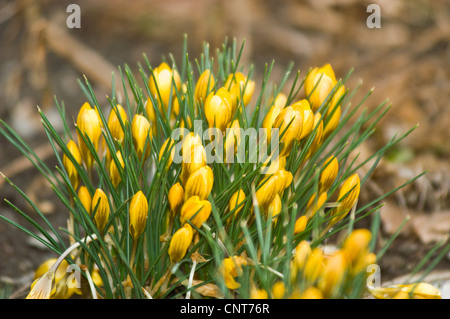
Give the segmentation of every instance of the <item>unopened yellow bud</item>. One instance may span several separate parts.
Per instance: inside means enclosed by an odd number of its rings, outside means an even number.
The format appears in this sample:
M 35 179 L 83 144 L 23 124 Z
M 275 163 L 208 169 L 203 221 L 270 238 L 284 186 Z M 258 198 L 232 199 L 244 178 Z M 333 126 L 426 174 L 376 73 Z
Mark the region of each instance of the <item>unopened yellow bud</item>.
M 372 253 L 367 253 L 362 256 L 356 260 L 356 262 L 352 265 L 351 274 L 354 276 L 362 272 L 367 272 L 367 267 L 370 265 L 376 264 L 377 258 L 376 259 L 376 254 Z
M 330 93 L 333 89 L 336 84 L 336 80 L 334 72 L 330 64 L 327 64 L 319 68 L 314 68 L 307 76 L 304 83 L 305 93 L 309 100 L 313 111 L 316 112 L 320 107 Z
M 167 158 L 166 169 L 168 169 L 172 163 L 175 155 L 174 139 L 173 141 L 169 136 L 163 144 L 160 150 L 159 156 L 159 160 L 160 162 L 163 158 L 163 156 L 167 156 L 164 158 Z
M 136 114 L 133 119 L 131 128 L 132 134 L 133 144 L 139 159 L 142 160 L 143 157 L 145 162 L 146 158 L 147 159 L 150 154 L 151 146 L 151 140 L 152 134 L 150 124 L 148 120 L 142 115 Z
M 339 169 L 339 165 L 336 157 L 334 156 L 329 156 L 331 157 L 327 158 L 322 166 L 322 171 L 320 175 L 319 182 L 319 188 L 321 192 L 327 192 L 331 187 L 338 174 Z
M 247 263 L 245 259 L 239 256 L 231 256 L 233 257 L 228 257 L 223 260 L 221 267 L 221 272 L 224 278 L 225 284 L 228 289 L 236 289 L 242 285 L 235 280 L 237 277 L 241 275 L 242 271 L 242 265 L 246 265 Z
M 143 232 L 146 226 L 146 222 L 148 213 L 148 202 L 145 196 L 142 191 L 138 191 L 132 198 L 130 203 L 129 212 L 129 230 L 132 238 L 136 241 Z
M 214 181 L 214 177 L 212 169 L 208 166 L 204 166 L 191 173 L 185 184 L 185 198 L 188 198 L 192 196 L 198 196 L 202 200 L 207 199 L 212 189 Z
M 94 158 L 85 142 L 84 143 L 83 137 L 91 142 L 95 150 L 98 151 L 99 145 L 99 141 L 101 134 L 101 121 L 98 114 L 96 110 L 91 108 L 88 104 L 84 104 L 80 111 L 78 115 L 77 122 L 77 126 L 80 131 L 77 131 L 78 139 L 78 144 L 82 158 L 88 168 L 92 167 L 93 162 Z
M 251 290 L 250 295 L 250 299 L 268 299 L 269 297 L 267 291 L 263 289 L 259 289 L 255 287 L 252 289 Z
M 201 168 L 206 166 L 207 157 L 205 147 L 200 143 L 195 143 L 190 146 L 190 150 L 184 147 L 183 143 L 182 165 L 181 163 L 182 169 L 181 175 L 180 177 L 182 181 L 183 185 L 186 185 L 187 181 L 191 174 L 197 170 Z
M 280 150 L 280 155 L 287 155 L 291 149 L 295 140 L 299 140 L 302 135 L 303 121 L 303 114 L 296 110 L 292 107 L 288 106 L 281 111 L 276 118 L 273 124 L 273 128 L 278 128 L 279 140 L 283 145 Z
M 193 236 L 193 230 L 190 225 L 186 223 L 183 227 L 177 230 L 172 237 L 168 251 L 169 256 L 172 263 L 176 263 L 182 260 L 186 254 L 187 250 L 191 244 Z
M 324 138 L 326 138 L 335 130 L 338 125 L 340 121 L 341 113 L 341 107 L 339 103 L 341 99 L 345 93 L 345 86 L 341 85 L 335 92 L 332 98 L 329 106 L 325 114 L 324 129 Z
M 179 75 L 177 71 L 170 68 L 168 64 L 163 62 L 158 67 L 154 69 L 152 74 L 149 79 L 149 88 L 152 95 L 156 100 L 162 102 L 166 110 L 168 109 L 169 102 L 172 97 L 176 94 L 176 90 L 180 91 L 181 87 L 181 80 Z M 176 83 L 174 88 L 173 83 Z
M 267 143 L 270 143 L 272 135 L 272 128 L 274 124 L 275 120 L 282 110 L 282 108 L 275 104 L 270 108 L 265 117 L 262 123 L 262 128 L 266 129 L 267 139 Z M 279 132 L 279 137 L 281 133 L 282 132 Z
M 272 295 L 273 299 L 283 299 L 286 291 L 284 283 L 281 281 L 276 281 L 272 287 Z
M 197 82 L 194 95 L 196 103 L 203 103 L 207 97 L 213 89 L 215 84 L 215 80 L 213 75 L 209 69 L 206 69 L 200 76 Z
M 155 136 L 157 135 L 157 129 L 158 125 L 157 120 L 157 115 L 153 105 L 152 101 L 150 97 L 148 97 L 146 102 L 145 105 L 145 109 L 148 120 L 152 129 L 152 135 Z
M 308 152 L 306 156 L 306 159 L 310 158 L 317 150 L 321 145 L 323 141 L 323 121 L 321 118 L 321 114 L 322 113 L 318 112 L 314 114 L 314 127 L 313 131 L 309 134 L 314 134 L 314 137 L 312 142 L 308 150 Z
M 184 200 L 184 190 L 180 183 L 177 182 L 170 188 L 168 196 L 170 211 L 174 214 L 180 209 L 182 205 Z
M 81 186 L 78 192 L 78 197 L 83 206 L 88 214 L 91 214 L 92 206 L 92 197 L 89 192 L 88 188 L 85 186 Z
M 284 169 L 285 169 L 286 163 L 286 156 L 279 156 L 275 159 L 272 159 L 268 158 L 268 160 L 262 165 L 261 170 L 264 174 L 276 174 L 279 170 Z
M 297 245 L 295 249 L 294 260 L 294 264 L 296 268 L 296 269 L 301 270 L 304 268 L 305 264 L 311 253 L 311 248 L 308 242 L 304 240 Z
M 331 215 L 335 217 L 330 221 L 332 225 L 343 219 L 346 215 L 352 208 L 355 204 L 358 198 L 360 191 L 360 181 L 359 177 L 357 173 L 355 173 L 344 181 L 339 192 L 338 198 L 339 206 L 332 211 Z
M 262 181 L 259 184 L 256 191 L 256 196 L 259 207 L 266 207 L 272 203 L 276 196 L 280 194 L 291 184 L 293 177 L 290 172 L 283 169 L 280 169 L 277 173 L 272 175 L 269 177 L 264 177 Z
M 274 105 L 275 106 L 281 110 L 282 109 L 286 106 L 287 101 L 287 97 L 283 92 L 282 94 L 281 92 L 277 94 L 276 98 L 275 98 L 273 103 Z
M 115 189 L 118 186 L 122 179 L 121 178 L 120 172 L 116 164 L 115 160 L 111 159 L 110 167 L 109 172 L 111 181 Z M 123 159 L 123 158 L 120 151 L 117 151 L 116 156 L 119 163 L 122 168 L 122 170 L 125 166 Z
M 327 200 L 328 196 L 326 192 L 324 192 L 319 195 L 319 197 L 316 202 L 316 194 L 313 194 L 307 204 L 307 214 L 308 218 L 312 218 L 323 206 Z
M 278 179 L 278 193 L 280 194 L 287 188 L 291 185 L 293 178 L 293 177 L 292 173 L 288 171 L 283 168 L 282 168 L 278 170 L 278 171 L 275 175 Z
M 241 189 L 240 189 L 234 193 L 229 201 L 229 208 L 230 212 L 234 211 L 234 216 L 235 216 L 241 211 L 243 207 L 242 203 L 245 201 L 246 197 L 244 191 Z
M 221 132 L 225 132 L 226 128 L 228 127 L 232 120 L 234 115 L 230 96 L 226 88 L 222 87 L 215 93 L 210 93 L 207 97 L 204 104 L 204 110 L 207 121 L 210 128 L 218 128 Z
M 197 144 L 202 144 L 202 140 L 200 136 L 197 134 L 192 133 L 194 132 L 190 132 L 185 136 L 183 138 L 182 143 L 182 147 L 181 152 L 182 150 L 182 154 L 190 154 L 194 149 L 194 145 Z
M 314 112 L 313 112 L 309 103 L 308 100 L 304 99 L 297 102 L 292 105 L 293 108 L 301 113 L 303 118 L 302 132 L 298 139 L 300 140 L 304 138 L 313 130 L 314 126 Z
M 271 218 L 275 223 L 278 217 L 278 216 L 281 212 L 282 207 L 282 203 L 281 198 L 279 194 L 276 194 L 275 198 L 274 199 L 269 205 L 267 209 L 267 215 L 272 217 Z
M 66 171 L 70 181 L 72 185 L 75 190 L 78 188 L 80 178 L 77 170 L 73 163 L 65 153 L 63 156 L 63 165 Z M 73 140 L 70 140 L 66 145 L 69 151 L 72 155 L 77 163 L 80 165 L 82 164 L 82 159 L 81 154 L 77 145 Z
M 337 251 L 326 259 L 325 266 L 319 282 L 319 287 L 323 293 L 327 298 L 331 297 L 339 290 L 342 283 L 347 270 L 348 266 L 345 253 L 341 251 Z
M 180 220 L 182 224 L 189 221 L 198 228 L 200 228 L 204 222 L 208 219 L 212 208 L 211 203 L 207 200 L 202 200 L 197 196 L 192 196 L 184 202 L 183 207 L 182 205 L 180 216 Z
M 99 231 L 102 233 L 109 219 L 110 212 L 110 208 L 107 196 L 102 190 L 98 188 L 95 192 L 93 197 L 91 206 L 94 214 L 94 223 Z
M 300 216 L 296 221 L 294 227 L 294 234 L 296 235 L 304 231 L 306 227 L 308 218 L 305 216 Z
M 259 184 L 256 190 L 256 197 L 259 207 L 266 207 L 273 201 L 275 197 L 278 193 L 278 188 L 279 190 L 277 183 L 278 178 L 274 175 L 269 176 L 267 180 L 265 176 L 263 179 Z
M 371 232 L 367 229 L 357 229 L 352 231 L 352 232 L 346 239 L 343 244 L 342 249 L 346 254 L 350 262 L 354 264 L 363 256 L 368 252 L 369 243 L 370 243 L 372 236 Z
M 312 250 L 309 256 L 306 261 L 303 271 L 303 276 L 308 282 L 313 283 L 318 280 L 319 276 L 322 274 L 323 270 L 324 256 L 323 251 L 319 248 L 317 247 L 313 249 Z
M 122 143 L 124 139 L 124 127 L 121 125 L 126 125 L 127 121 L 127 115 L 124 109 L 121 105 L 117 104 L 116 107 L 111 109 L 107 124 L 112 137 L 120 143 Z
M 233 110 L 236 111 L 242 96 L 242 104 L 245 106 L 249 104 L 255 88 L 255 82 L 246 78 L 241 72 L 237 72 L 234 74 L 230 74 L 225 82 L 224 86 L 230 93 L 231 101 L 233 106 Z
M 313 286 L 308 288 L 298 297 L 301 299 L 323 299 L 323 295 L 321 291 L 317 288 Z
M 226 138 L 224 146 L 224 162 L 226 163 L 230 163 L 234 160 L 234 156 L 237 152 L 239 146 L 241 142 L 241 131 L 239 122 L 238 118 L 231 123 L 231 124 L 230 128 L 227 128 L 226 133 Z

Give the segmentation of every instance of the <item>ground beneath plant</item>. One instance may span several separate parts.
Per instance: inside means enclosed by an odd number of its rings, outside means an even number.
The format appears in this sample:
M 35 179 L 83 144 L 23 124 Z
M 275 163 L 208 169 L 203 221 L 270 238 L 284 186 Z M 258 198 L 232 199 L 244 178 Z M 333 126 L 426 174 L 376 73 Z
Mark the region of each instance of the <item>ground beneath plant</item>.
M 143 61 L 142 53 L 146 53 L 151 63 L 157 65 L 163 55 L 168 58 L 170 52 L 179 62 L 184 34 L 188 34 L 190 58 L 199 56 L 203 41 L 209 41 L 212 54 L 226 37 L 246 40 L 242 65 L 254 64 L 255 78 L 259 84 L 265 63 L 275 62 L 272 74 L 273 82 L 280 81 L 290 61 L 303 75 L 311 67 L 330 62 L 340 78 L 354 68 L 348 83 L 349 88 L 361 85 L 353 100 L 358 102 L 370 89 L 375 89 L 365 104 L 370 111 L 386 100 L 393 106 L 377 127 L 377 131 L 360 150 L 363 160 L 389 141 L 395 134 L 400 135 L 419 123 L 418 128 L 383 158 L 362 191 L 360 203 L 365 203 L 385 192 L 395 188 L 424 171 L 425 175 L 412 184 L 387 198 L 381 212 L 378 249 L 406 222 L 400 233 L 379 262 L 383 283 L 411 273 L 424 257 L 440 242 L 445 246 L 450 229 L 450 139 L 448 101 L 450 94 L 450 2 L 445 0 L 429 1 L 386 0 L 370 1 L 262 1 L 254 0 L 138 1 L 113 0 L 77 1 L 81 9 L 81 29 L 66 28 L 67 7 L 72 1 L 42 0 L 0 1 L 0 118 L 11 125 L 52 168 L 57 164 L 46 141 L 36 110 L 36 104 L 58 125 L 54 96 L 65 103 L 69 116 L 74 116 L 85 99 L 76 81 L 85 75 L 89 78 L 102 103 L 107 103 L 105 96 L 111 91 L 111 72 L 127 63 L 134 69 Z M 0 220 L 0 296 L 20 298 L 25 296 L 37 265 L 53 254 L 21 231 Z M 0 136 L 0 171 L 26 192 L 56 228 L 65 227 L 68 214 L 55 198 L 46 181 L 8 141 Z M 2 180 L 0 184 L 0 214 L 25 227 L 30 226 L 3 198 L 39 220 L 38 216 L 11 185 Z M 381 9 L 381 29 L 371 29 L 366 26 L 368 3 L 378 3 Z M 449 257 L 445 254 L 429 278 L 445 284 L 450 268 Z M 356 225 L 369 228 L 373 220 L 369 217 Z M 442 248 L 432 254 L 431 260 L 438 257 Z

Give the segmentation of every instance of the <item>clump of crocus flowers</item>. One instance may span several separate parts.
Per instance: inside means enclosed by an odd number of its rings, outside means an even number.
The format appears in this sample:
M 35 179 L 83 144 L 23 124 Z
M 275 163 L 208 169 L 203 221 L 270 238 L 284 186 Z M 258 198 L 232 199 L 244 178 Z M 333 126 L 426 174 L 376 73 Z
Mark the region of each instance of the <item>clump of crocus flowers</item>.
M 126 78 L 132 94 L 108 99 L 110 105 L 100 105 L 86 81 L 89 101 L 80 106 L 75 120 L 64 122 L 68 128 L 64 138 L 59 137 L 42 115 L 50 136 L 59 147 L 62 166 L 58 192 L 68 209 L 67 233 L 71 246 L 54 246 L 54 251 L 60 251 L 59 258 L 46 261 L 38 269 L 28 298 L 69 298 L 75 295 L 93 298 L 238 297 L 251 298 L 335 298 L 360 297 L 366 290 L 367 265 L 376 264 L 376 256 L 369 248 L 372 233 L 365 229 L 352 230 L 334 251 L 323 243 L 330 231 L 348 231 L 347 222 L 355 218 L 362 185 L 360 171 L 349 163 L 348 157 L 352 150 L 344 151 L 346 143 L 336 137 L 344 124 L 342 114 L 347 91 L 342 80 L 338 79 L 329 64 L 309 70 L 299 90 L 295 85 L 289 90 L 276 89 L 268 94 L 266 75 L 259 91 L 257 81 L 230 62 L 228 52 L 219 52 L 218 67 L 204 56 L 195 71 L 188 65 L 181 69 L 165 61 L 155 68 L 139 69 L 145 85 L 141 88 L 128 69 Z M 402 286 L 395 290 L 370 290 L 376 296 L 401 296 L 411 291 L 409 286 Z M 414 293 L 422 296 L 437 295 L 422 284 Z M 78 269 L 81 275 L 74 281 L 67 268 Z M 67 286 L 69 278 L 74 285 Z M 263 134 L 255 133 L 262 128 Z

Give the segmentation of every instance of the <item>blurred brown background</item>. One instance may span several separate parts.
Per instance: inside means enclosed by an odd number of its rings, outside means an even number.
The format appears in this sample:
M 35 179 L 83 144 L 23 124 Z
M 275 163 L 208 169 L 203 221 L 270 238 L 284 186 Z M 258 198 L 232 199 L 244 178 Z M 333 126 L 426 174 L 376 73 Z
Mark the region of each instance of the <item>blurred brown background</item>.
M 52 161 L 36 109 L 37 104 L 58 124 L 54 96 L 65 103 L 69 116 L 74 116 L 85 99 L 76 81 L 85 74 L 93 85 L 101 102 L 106 102 L 105 95 L 110 94 L 111 72 L 126 63 L 135 68 L 145 52 L 153 66 L 159 64 L 163 55 L 171 54 L 180 62 L 184 34 L 188 34 L 188 49 L 191 59 L 199 56 L 204 41 L 210 42 L 211 54 L 226 38 L 246 41 L 242 64 L 255 66 L 255 80 L 259 83 L 265 64 L 275 60 L 272 81 L 280 80 L 291 60 L 304 77 L 309 67 L 331 63 L 338 77 L 344 77 L 350 69 L 355 68 L 347 86 L 356 86 L 361 80 L 363 85 L 354 99 L 354 104 L 373 87 L 374 92 L 366 104 L 370 110 L 389 98 L 392 108 L 378 127 L 377 132 L 361 150 L 364 158 L 383 145 L 395 134 L 401 134 L 418 123 L 420 127 L 382 161 L 362 196 L 367 199 L 390 190 L 425 170 L 430 171 L 423 178 L 388 199 L 382 211 L 382 240 L 388 238 L 409 214 L 411 219 L 381 265 L 382 274 L 389 277 L 407 273 L 430 246 L 449 234 L 450 226 L 450 128 L 450 114 L 448 110 L 450 94 L 450 0 L 444 0 L 340 0 L 279 1 L 273 0 L 133 0 L 62 1 L 58 0 L 13 0 L 0 2 L 0 118 L 13 126 L 48 162 Z M 35 267 L 46 257 L 51 255 L 5 222 L 0 222 L 0 285 L 12 285 L 16 288 L 27 287 Z M 35 170 L 31 169 L 16 150 L 0 136 L 0 170 L 30 194 L 54 222 L 64 226 L 67 217 Z M 17 193 L 0 181 L 0 213 L 26 225 L 3 201 L 4 197 L 26 209 Z M 371 29 L 366 26 L 367 6 L 373 2 L 381 7 L 381 29 Z M 81 29 L 70 29 L 66 27 L 67 7 L 72 2 L 81 7 Z

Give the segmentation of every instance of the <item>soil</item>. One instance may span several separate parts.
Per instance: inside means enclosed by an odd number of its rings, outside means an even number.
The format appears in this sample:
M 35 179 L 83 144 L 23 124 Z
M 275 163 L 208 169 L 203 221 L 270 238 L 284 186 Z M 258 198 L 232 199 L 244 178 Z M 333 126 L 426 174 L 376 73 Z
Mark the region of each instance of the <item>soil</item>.
M 386 144 L 393 135 L 402 133 L 419 123 L 419 127 L 383 159 L 361 196 L 361 202 L 368 202 L 378 194 L 390 190 L 423 171 L 429 171 L 426 175 L 397 194 L 386 198 L 387 206 L 383 209 L 379 247 L 393 234 L 405 216 L 409 215 L 411 220 L 379 262 L 384 280 L 390 280 L 409 273 L 436 243 L 436 239 L 429 241 L 414 222 L 415 216 L 428 215 L 450 211 L 450 173 L 448 161 L 450 154 L 450 114 L 447 109 L 450 92 L 450 2 L 446 0 L 347 1 L 267 1 L 249 0 L 129 1 L 121 0 L 77 1 L 81 9 L 81 29 L 66 28 L 67 6 L 74 1 L 46 0 L 0 1 L 0 118 L 17 130 L 33 148 L 45 147 L 46 141 L 36 110 L 36 104 L 50 115 L 55 114 L 54 96 L 66 105 L 68 118 L 73 117 L 85 99 L 76 81 L 87 74 L 102 103 L 107 103 L 104 92 L 110 92 L 110 73 L 126 63 L 135 70 L 145 52 L 152 64 L 158 64 L 163 54 L 167 59 L 170 52 L 179 63 L 184 34 L 188 34 L 190 57 L 198 57 L 204 41 L 209 41 L 212 53 L 226 37 L 246 40 L 242 64 L 255 63 L 255 79 L 261 79 L 265 64 L 275 59 L 273 82 L 279 81 L 290 61 L 304 74 L 311 67 L 330 62 L 339 77 L 344 77 L 350 69 L 355 68 L 347 86 L 352 87 L 363 81 L 354 99 L 359 100 L 374 86 L 374 92 L 366 103 L 370 111 L 388 98 L 392 107 L 362 151 L 366 155 Z M 13 297 L 21 298 L 28 288 L 36 267 L 53 254 L 30 240 L 29 236 L 4 221 L 0 221 L 0 298 L 3 291 L 14 292 Z M 53 226 L 65 227 L 68 215 L 36 168 L 25 165 L 16 167 L 23 157 L 4 137 L 0 135 L 0 170 L 37 202 Z M 7 200 L 42 222 L 16 190 L 6 183 L 0 183 L 0 214 L 24 226 L 30 227 L 3 199 Z M 379 3 L 381 10 L 382 24 L 380 29 L 369 29 L 366 24 L 368 3 Z M 445 256 L 436 269 L 449 270 L 449 260 Z M 443 222 L 439 231 L 446 237 L 450 230 Z M 54 156 L 47 156 L 46 161 L 52 168 L 56 164 Z M 357 223 L 357 227 L 370 227 L 370 219 Z M 50 26 L 65 33 L 57 39 Z M 99 59 L 99 63 L 90 64 L 86 56 Z

